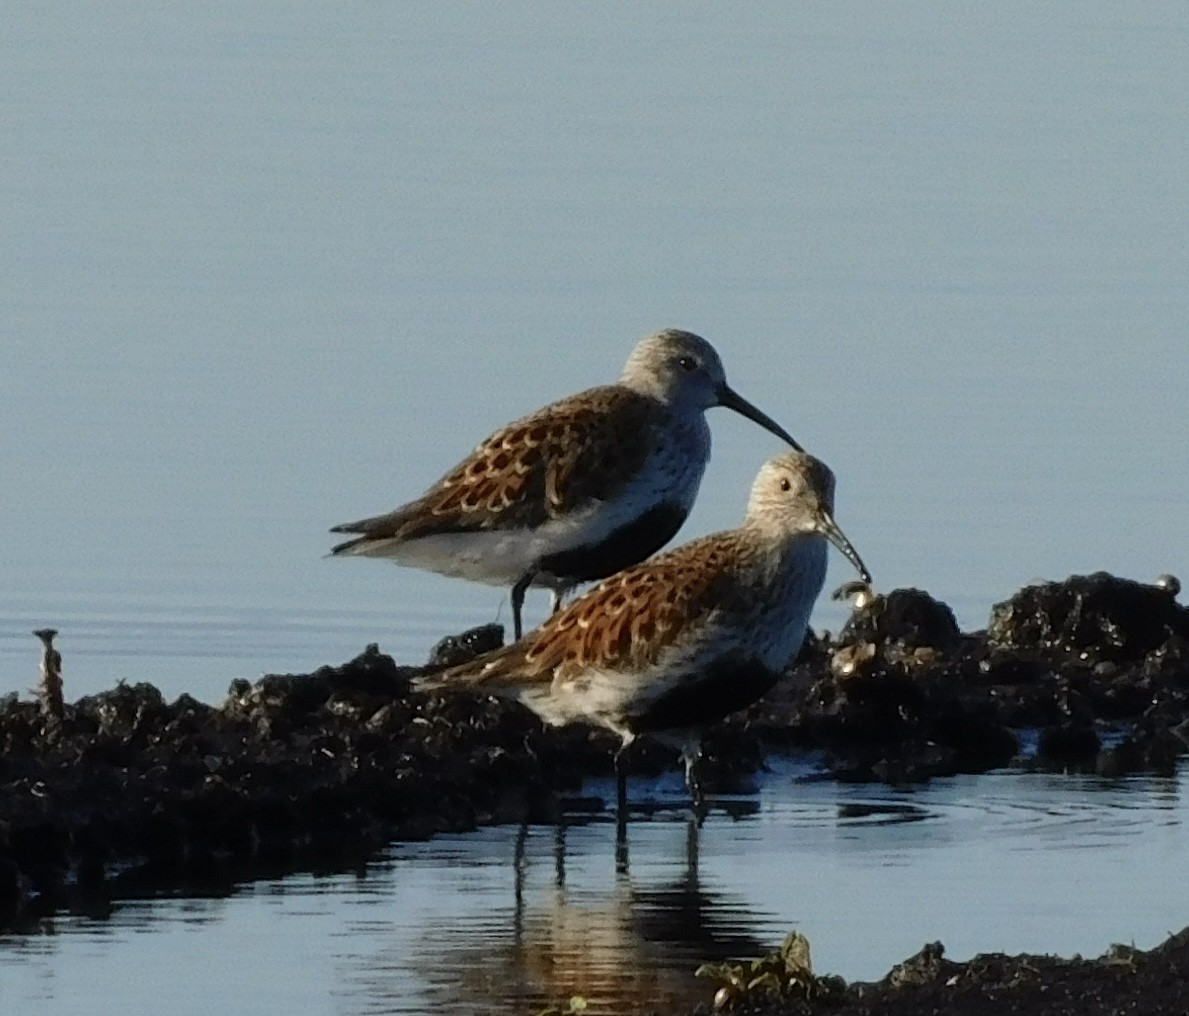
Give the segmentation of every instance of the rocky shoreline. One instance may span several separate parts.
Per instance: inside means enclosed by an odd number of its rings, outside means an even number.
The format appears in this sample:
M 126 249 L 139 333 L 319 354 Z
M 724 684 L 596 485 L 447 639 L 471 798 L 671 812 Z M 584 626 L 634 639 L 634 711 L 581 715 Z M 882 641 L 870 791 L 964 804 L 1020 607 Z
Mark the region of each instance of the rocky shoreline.
M 966 1016 L 997 1016 L 1007 1013 L 1035 1016 L 1118 1016 L 1127 1012 L 1151 1016 L 1183 1016 L 1189 1003 L 1189 927 L 1147 952 L 1117 944 L 1095 959 L 1029 955 L 980 954 L 961 964 L 946 960 L 942 943 L 931 943 L 896 966 L 879 982 L 846 984 L 836 977 L 816 977 L 799 965 L 786 946 L 744 967 L 721 971 L 723 980 L 739 971 L 746 977 L 758 972 L 760 979 L 750 990 L 734 990 L 725 983 L 712 1002 L 696 1012 L 736 1012 L 765 1016 L 811 1016 L 825 1012 L 835 1016 L 933 1016 L 949 1012 Z
M 330 870 L 358 864 L 386 844 L 501 822 L 548 821 L 586 778 L 610 775 L 614 739 L 590 730 L 544 730 L 524 709 L 464 693 L 422 694 L 411 691 L 410 678 L 500 643 L 501 628 L 488 626 L 440 642 L 426 667 L 400 666 L 373 646 L 343 666 L 233 683 L 225 701 L 214 707 L 184 695 L 168 704 L 151 684 L 124 685 L 64 706 L 60 715 L 13 694 L 0 701 L 0 930 L 27 929 L 60 908 L 99 912 L 122 896 L 302 870 Z M 1015 764 L 1059 771 L 1171 773 L 1189 745 L 1189 610 L 1177 602 L 1179 584 L 1169 578 L 1150 585 L 1099 574 L 1026 587 L 993 609 L 987 629 L 963 634 L 947 606 L 914 589 L 861 599 L 838 637 L 812 637 L 782 684 L 761 703 L 715 728 L 707 739 L 707 786 L 730 786 L 760 767 L 769 752 L 819 752 L 827 774 L 837 779 L 903 783 Z M 1131 956 L 1137 971 L 1164 966 L 1167 977 L 1123 979 L 1183 990 L 1187 943 L 1178 935 L 1155 951 Z M 1086 966 L 1045 960 L 1029 964 L 1041 984 L 1089 977 Z M 669 752 L 645 744 L 631 761 L 635 772 L 657 772 L 676 764 Z M 832 999 L 839 1012 L 916 1012 L 934 1008 L 845 1008 L 875 1003 Z M 1100 961 L 1103 989 L 1119 980 L 1117 961 Z M 919 988 L 935 1007 L 945 1005 L 935 984 Z M 1025 990 L 1031 979 L 1019 974 L 1010 990 Z M 993 1011 L 962 1002 L 962 1012 Z M 784 998 L 780 1005 L 818 1005 Z

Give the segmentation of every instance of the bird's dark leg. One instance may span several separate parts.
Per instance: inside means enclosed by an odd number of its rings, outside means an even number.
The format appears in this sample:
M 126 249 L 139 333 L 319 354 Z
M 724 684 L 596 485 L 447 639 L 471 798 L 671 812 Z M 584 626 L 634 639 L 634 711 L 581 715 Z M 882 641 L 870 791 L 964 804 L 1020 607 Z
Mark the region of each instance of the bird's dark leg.
M 697 891 L 698 881 L 700 822 L 695 816 L 690 815 L 687 826 L 687 869 L 686 874 L 688 886 L 692 894 Z
M 614 757 L 614 765 L 616 780 L 616 801 L 617 815 L 623 815 L 626 822 L 627 802 L 627 784 L 625 755 L 628 746 L 626 742 L 617 751 Z
M 557 613 L 562 607 L 564 600 L 565 592 L 561 590 L 551 590 L 551 614 Z
M 628 855 L 627 832 L 628 812 L 626 766 L 625 757 L 629 741 L 620 746 L 614 757 L 614 764 L 616 779 L 616 827 L 615 850 L 615 869 L 618 874 L 626 874 L 628 870 Z
M 685 745 L 682 750 L 682 757 L 685 768 L 685 783 L 690 794 L 694 813 L 698 817 L 699 824 L 705 816 L 705 800 L 698 772 L 698 763 L 702 755 L 700 741 L 694 741 Z
M 522 608 L 526 592 L 537 573 L 530 571 L 517 580 L 511 591 L 511 605 L 513 617 L 514 641 L 519 641 L 522 636 Z
M 629 871 L 629 858 L 626 813 L 618 813 L 616 817 L 615 852 L 615 871 L 617 875 L 626 875 Z
M 526 849 L 529 830 L 528 820 L 526 818 L 521 825 L 515 842 L 514 855 L 514 917 L 513 922 L 516 935 L 518 940 L 522 932 L 525 908 L 524 903 L 524 883 L 527 866 Z
M 565 882 L 565 847 L 566 829 L 564 815 L 558 821 L 555 831 L 554 849 L 555 859 L 555 883 L 558 888 L 564 888 Z

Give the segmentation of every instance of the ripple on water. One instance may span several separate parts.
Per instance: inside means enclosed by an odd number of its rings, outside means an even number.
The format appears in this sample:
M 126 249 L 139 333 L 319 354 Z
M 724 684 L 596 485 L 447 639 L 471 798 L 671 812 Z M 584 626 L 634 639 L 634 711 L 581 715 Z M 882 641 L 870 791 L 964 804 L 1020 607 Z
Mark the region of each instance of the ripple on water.
M 681 1009 L 708 998 L 708 986 L 691 975 L 701 961 L 756 956 L 796 927 L 811 939 L 816 967 L 854 979 L 874 978 L 930 940 L 940 938 L 955 958 L 989 950 L 1098 954 L 1117 939 L 1148 947 L 1189 921 L 1189 890 L 1163 876 L 1189 849 L 1182 777 L 1119 779 L 1006 772 L 939 780 L 914 788 L 838 784 L 815 777 L 813 760 L 773 760 L 755 795 L 718 800 L 700 829 L 690 821 L 678 775 L 631 782 L 633 813 L 625 837 L 596 799 L 611 786 L 594 782 L 558 827 L 496 828 L 393 847 L 363 873 L 320 877 L 307 874 L 240 887 L 219 899 L 155 899 L 120 902 L 108 920 L 64 916 L 53 923 L 54 936 L 0 939 L 0 980 L 4 1002 L 53 1012 L 55 1002 L 101 993 L 123 1011 L 148 1011 L 159 998 L 159 970 L 169 969 L 172 1014 L 223 1009 L 262 1014 L 289 1003 L 308 1013 L 525 1013 L 585 996 L 593 1014 Z
M 934 780 L 919 787 L 897 788 L 874 784 L 837 784 L 822 780 L 801 761 L 786 760 L 776 764 L 760 796 L 765 813 L 789 829 L 834 827 L 840 830 L 923 824 L 922 842 L 934 841 L 938 834 L 1003 841 L 1005 846 L 1021 850 L 1084 849 L 1156 826 L 1179 824 L 1183 819 L 1180 780 L 1138 775 L 1115 780 L 1096 776 L 1004 771 L 971 777 Z

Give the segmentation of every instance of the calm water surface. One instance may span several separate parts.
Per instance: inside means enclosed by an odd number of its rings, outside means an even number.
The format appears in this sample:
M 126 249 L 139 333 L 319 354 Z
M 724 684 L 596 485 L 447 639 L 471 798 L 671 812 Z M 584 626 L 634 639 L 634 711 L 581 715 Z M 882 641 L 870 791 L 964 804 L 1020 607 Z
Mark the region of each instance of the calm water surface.
M 110 919 L 59 918 L 40 936 L 0 939 L 0 1002 L 5 1012 L 120 1012 L 365 1014 L 445 1012 L 523 1015 L 582 993 L 599 1014 L 673 1009 L 708 1000 L 707 986 L 690 975 L 703 959 L 758 956 L 795 927 L 810 937 L 816 969 L 874 980 L 927 941 L 942 939 L 952 959 L 992 950 L 1100 954 L 1115 940 L 1149 948 L 1187 920 L 1189 888 L 1170 875 L 1189 846 L 1185 779 L 1106 781 L 1090 778 L 1008 774 L 941 780 L 915 792 L 804 781 L 804 767 L 784 765 L 769 775 L 758 795 L 714 809 L 699 833 L 679 807 L 677 780 L 633 788 L 641 808 L 627 832 L 626 863 L 617 864 L 615 823 L 606 816 L 574 813 L 562 827 L 500 828 L 393 848 L 362 874 L 256 883 L 218 900 L 153 900 L 119 904 Z
M 0 53 L 0 690 L 27 688 L 36 665 L 31 626 L 60 627 L 68 690 L 79 694 L 148 675 L 167 691 L 220 699 L 231 678 L 343 660 L 373 640 L 403 659 L 419 659 L 439 634 L 507 615 L 506 593 L 366 561 L 325 561 L 332 524 L 387 509 L 417 494 L 496 425 L 567 392 L 613 379 L 638 336 L 670 323 L 701 331 L 720 345 L 732 382 L 836 468 L 840 520 L 883 586 L 922 585 L 953 604 L 968 627 L 1027 580 L 1102 568 L 1141 578 L 1186 569 L 1184 411 L 1189 305 L 1189 144 L 1181 101 L 1189 63 L 1189 12 L 1179 4 L 928 4 L 872 10 L 865 5 L 598 5 L 591 9 L 343 3 L 324 9 L 216 0 L 175 11 L 122 2 L 77 9 L 37 3 L 7 11 Z M 758 464 L 779 449 L 769 435 L 724 411 L 714 412 L 716 453 L 683 539 L 735 523 Z
M 232 678 L 339 662 L 375 640 L 401 660 L 419 660 L 440 634 L 507 615 L 506 593 L 364 561 L 326 561 L 330 525 L 389 508 L 415 495 L 496 425 L 571 390 L 613 379 L 635 339 L 661 325 L 694 328 L 720 346 L 732 383 L 836 468 L 839 518 L 883 587 L 921 585 L 952 604 L 968 628 L 1025 581 L 1103 568 L 1142 579 L 1187 568 L 1184 390 L 1189 371 L 1189 134 L 1184 124 L 1189 12 L 1182 4 L 645 5 L 211 3 L 158 9 L 131 3 L 17 5 L 6 11 L 0 58 L 0 692 L 26 690 L 36 678 L 35 626 L 59 627 L 69 696 L 129 678 L 218 701 Z M 109 922 L 59 919 L 49 934 L 0 944 L 0 1010 L 51 1012 L 209 1011 L 335 1013 L 479 1009 L 491 984 L 513 982 L 512 1013 L 593 986 L 624 957 L 645 958 L 650 985 L 620 985 L 627 993 L 685 992 L 696 960 L 773 944 L 793 925 L 811 936 L 820 968 L 865 978 L 938 936 L 960 957 L 981 948 L 1099 952 L 1116 937 L 1147 945 L 1189 922 L 1185 894 L 1159 880 L 1186 851 L 1181 783 L 1005 778 L 942 783 L 911 795 L 769 779 L 753 813 L 707 821 L 692 873 L 679 811 L 632 824 L 629 875 L 615 874 L 613 825 L 598 819 L 567 828 L 559 880 L 553 830 L 530 830 L 518 898 L 515 829 L 397 849 L 365 875 L 248 886 L 228 900 L 123 904 Z M 716 452 L 683 539 L 735 523 L 771 437 L 722 411 L 712 414 Z M 825 604 L 816 622 L 835 628 L 841 617 Z

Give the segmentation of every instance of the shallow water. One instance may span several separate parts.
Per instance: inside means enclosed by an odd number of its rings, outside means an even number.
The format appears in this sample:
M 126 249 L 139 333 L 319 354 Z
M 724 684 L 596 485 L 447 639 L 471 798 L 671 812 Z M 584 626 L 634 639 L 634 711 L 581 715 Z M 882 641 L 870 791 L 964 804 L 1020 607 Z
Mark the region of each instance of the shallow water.
M 320 877 L 305 875 L 242 886 L 227 898 L 121 902 L 108 920 L 60 917 L 40 936 L 0 938 L 0 1004 L 5 1012 L 209 1012 L 337 1014 L 535 1012 L 581 993 L 598 1014 L 666 1010 L 707 1000 L 709 992 L 690 972 L 705 959 L 758 956 L 795 928 L 810 937 L 816 970 L 873 980 L 928 941 L 941 940 L 954 960 L 985 951 L 1101 954 L 1115 940 L 1150 948 L 1189 919 L 1189 888 L 1175 875 L 1189 842 L 1186 778 L 1109 781 L 1088 777 L 1004 773 L 939 780 L 911 791 L 814 781 L 808 763 L 777 762 L 756 796 L 718 801 L 700 831 L 688 821 L 677 778 L 633 782 L 634 815 L 621 850 L 612 816 L 577 805 L 561 827 L 499 828 L 393 847 L 361 873 Z

